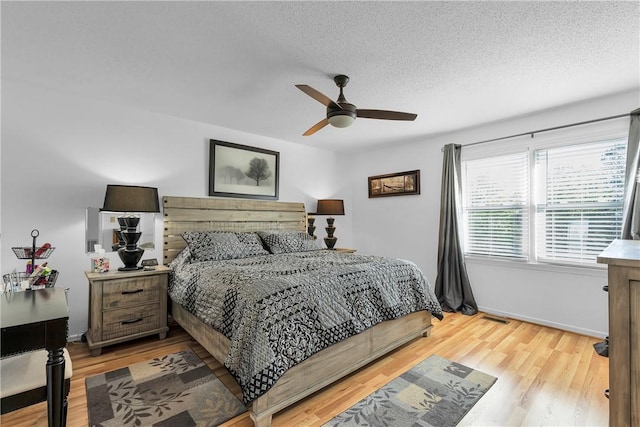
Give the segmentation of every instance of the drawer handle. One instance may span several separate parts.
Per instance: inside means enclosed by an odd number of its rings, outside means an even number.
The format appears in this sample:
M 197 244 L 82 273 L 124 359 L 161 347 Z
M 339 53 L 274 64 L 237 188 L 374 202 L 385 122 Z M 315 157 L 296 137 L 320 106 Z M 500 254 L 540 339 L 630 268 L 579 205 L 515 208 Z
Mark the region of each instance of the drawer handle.
M 145 291 L 142 289 L 136 289 L 138 290 L 128 291 L 121 291 L 122 295 L 132 294 L 139 293 Z
M 128 320 L 122 321 L 121 324 L 124 325 L 131 324 L 139 322 L 143 320 L 143 318 L 137 318 L 139 319 Z

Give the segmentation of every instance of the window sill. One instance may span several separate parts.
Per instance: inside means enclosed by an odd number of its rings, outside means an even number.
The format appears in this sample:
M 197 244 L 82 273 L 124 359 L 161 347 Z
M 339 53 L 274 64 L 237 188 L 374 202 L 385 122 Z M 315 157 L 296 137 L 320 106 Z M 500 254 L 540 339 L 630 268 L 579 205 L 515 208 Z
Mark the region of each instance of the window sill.
M 511 260 L 505 260 L 485 257 L 471 256 L 465 256 L 465 262 L 468 264 L 476 264 L 489 265 L 504 268 L 508 268 L 520 270 L 524 269 L 538 271 L 558 273 L 562 274 L 581 275 L 595 277 L 607 277 L 607 266 L 602 264 L 597 264 L 586 266 L 552 264 L 550 263 L 539 263 Z

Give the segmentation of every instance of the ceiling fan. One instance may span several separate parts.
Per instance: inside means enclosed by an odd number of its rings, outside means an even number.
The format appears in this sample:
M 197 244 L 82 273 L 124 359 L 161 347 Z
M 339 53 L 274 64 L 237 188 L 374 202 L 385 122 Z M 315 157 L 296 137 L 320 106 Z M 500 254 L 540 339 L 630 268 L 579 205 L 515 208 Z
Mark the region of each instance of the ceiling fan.
M 340 94 L 338 98 L 335 102 L 325 95 L 310 86 L 301 84 L 296 85 L 296 87 L 314 99 L 318 101 L 327 107 L 327 117 L 318 122 L 305 132 L 302 136 L 309 136 L 315 133 L 329 124 L 335 127 L 342 128 L 350 126 L 357 117 L 373 119 L 412 121 L 416 119 L 417 114 L 385 110 L 363 109 L 357 109 L 355 105 L 347 102 L 343 93 L 343 89 L 349 81 L 349 77 L 345 75 L 338 75 L 334 77 L 334 81 L 340 89 Z

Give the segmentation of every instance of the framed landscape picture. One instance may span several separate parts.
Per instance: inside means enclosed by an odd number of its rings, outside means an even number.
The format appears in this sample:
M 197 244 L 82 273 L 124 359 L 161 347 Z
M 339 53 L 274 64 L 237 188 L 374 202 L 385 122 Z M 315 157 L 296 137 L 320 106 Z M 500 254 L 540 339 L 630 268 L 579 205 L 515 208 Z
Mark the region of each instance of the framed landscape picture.
M 209 196 L 248 198 L 277 200 L 279 188 L 279 152 L 252 147 L 216 140 L 210 140 L 209 187 Z
M 369 198 L 395 196 L 420 194 L 420 170 L 409 171 L 368 177 L 368 186 Z

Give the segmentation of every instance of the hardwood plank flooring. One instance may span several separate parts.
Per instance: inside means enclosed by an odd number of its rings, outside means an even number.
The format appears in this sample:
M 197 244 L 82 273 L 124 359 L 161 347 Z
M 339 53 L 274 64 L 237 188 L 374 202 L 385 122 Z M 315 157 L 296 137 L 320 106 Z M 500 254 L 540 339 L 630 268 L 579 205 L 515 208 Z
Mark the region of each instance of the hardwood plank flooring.
M 505 324 L 485 319 L 482 313 L 475 316 L 447 313 L 443 321 L 435 320 L 431 337 L 415 339 L 394 352 L 274 416 L 272 426 L 319 426 L 433 353 L 496 376 L 498 380 L 461 422 L 459 426 L 608 426 L 608 401 L 602 392 L 608 387 L 608 359 L 597 355 L 592 347 L 597 339 L 515 320 Z M 188 348 L 192 348 L 233 392 L 239 395 L 239 387 L 225 369 L 177 325 L 171 325 L 167 338 L 163 340 L 152 337 L 104 348 L 101 356 L 92 357 L 84 343 L 71 343 L 68 347 L 72 358 L 74 371 L 69 399 L 68 427 L 88 426 L 84 381 L 87 377 Z M 46 426 L 46 402 L 1 416 L 0 425 L 13 427 Z M 224 427 L 250 427 L 252 423 L 246 413 L 226 423 Z

